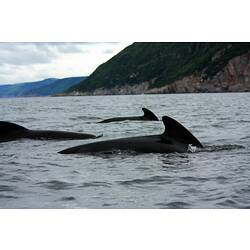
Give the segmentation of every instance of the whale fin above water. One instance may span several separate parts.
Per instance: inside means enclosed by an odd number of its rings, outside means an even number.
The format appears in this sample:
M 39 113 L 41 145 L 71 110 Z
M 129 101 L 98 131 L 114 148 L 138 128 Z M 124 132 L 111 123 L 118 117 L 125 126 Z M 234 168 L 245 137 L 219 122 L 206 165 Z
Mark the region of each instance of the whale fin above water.
M 12 132 L 27 131 L 28 129 L 17 124 L 16 124 L 9 122 L 4 121 L 0 121 L 0 134 L 4 134 Z
M 4 142 L 16 140 L 21 139 L 28 139 L 45 140 L 43 139 L 52 140 L 74 140 L 91 139 L 95 139 L 100 137 L 103 135 L 96 136 L 92 134 L 82 133 L 64 131 L 44 130 L 31 130 L 14 123 L 4 121 L 0 121 L 0 142 Z
M 142 116 L 138 116 L 122 117 L 116 117 L 103 120 L 97 123 L 102 123 L 119 122 L 128 120 L 135 121 L 159 121 L 159 120 L 155 114 L 153 112 L 146 108 L 142 108 L 142 110 L 144 113 L 144 115 Z
M 164 138 L 164 135 L 169 136 L 174 138 L 178 138 L 178 140 L 197 147 L 202 148 L 203 148 L 203 146 L 197 138 L 181 124 L 172 118 L 167 116 L 163 116 L 162 118 L 163 124 L 164 122 L 165 129 L 164 133 L 162 135 Z
M 110 152 L 115 152 L 116 150 L 123 151 L 134 151 L 140 153 L 171 153 L 173 152 L 184 153 L 188 152 L 189 145 L 197 146 L 202 148 L 202 145 L 185 127 L 175 120 L 167 116 L 163 116 L 162 120 L 165 126 L 165 130 L 163 134 L 140 136 L 128 137 L 102 141 L 85 144 L 65 149 L 57 153 L 64 154 L 82 154 L 87 153 Z
M 159 121 L 158 117 L 151 111 L 150 110 L 146 108 L 142 108 L 143 113 L 144 111 L 144 116 L 143 117 L 148 120 Z

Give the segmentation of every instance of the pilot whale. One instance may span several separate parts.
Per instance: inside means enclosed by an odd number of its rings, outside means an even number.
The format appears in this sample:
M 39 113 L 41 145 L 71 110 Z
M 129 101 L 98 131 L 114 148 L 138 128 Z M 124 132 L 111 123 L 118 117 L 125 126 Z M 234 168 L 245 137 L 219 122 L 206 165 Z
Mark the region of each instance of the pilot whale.
M 167 116 L 163 116 L 162 118 L 165 128 L 164 134 L 157 135 L 141 136 L 124 138 L 102 141 L 78 146 L 70 148 L 63 150 L 58 153 L 65 154 L 79 154 L 84 153 L 107 152 L 112 152 L 118 150 L 135 151 L 139 153 L 167 153 L 176 152 L 183 153 L 188 151 L 190 145 L 202 148 L 203 146 L 197 138 L 182 125 L 178 122 L 172 118 Z
M 107 119 L 104 120 L 99 122 L 100 123 L 118 122 L 121 121 L 128 120 L 151 121 L 157 121 L 159 120 L 155 114 L 153 112 L 146 108 L 142 108 L 142 110 L 144 113 L 144 115 L 142 116 L 122 117 L 118 117 Z
M 91 134 L 79 133 L 69 132 L 63 131 L 41 130 L 30 130 L 17 124 L 5 121 L 0 121 L 0 142 L 10 141 L 14 140 L 23 139 L 34 139 L 38 140 L 40 139 L 63 140 L 86 139 L 97 138 L 101 136 L 96 136 Z

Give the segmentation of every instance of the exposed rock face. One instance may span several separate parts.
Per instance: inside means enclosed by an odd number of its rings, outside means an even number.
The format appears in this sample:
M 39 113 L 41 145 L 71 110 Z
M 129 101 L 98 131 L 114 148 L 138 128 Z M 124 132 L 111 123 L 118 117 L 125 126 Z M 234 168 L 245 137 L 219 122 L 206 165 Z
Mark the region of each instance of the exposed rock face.
M 101 95 L 124 94 L 152 94 L 175 93 L 187 93 L 210 92 L 243 92 L 250 91 L 250 51 L 247 53 L 236 57 L 230 60 L 226 66 L 211 79 L 206 79 L 202 73 L 190 75 L 183 78 L 172 83 L 159 88 L 150 88 L 150 83 L 154 81 L 144 82 L 140 84 L 132 85 L 124 85 L 121 87 L 116 86 L 115 88 L 109 89 L 96 89 L 95 91 L 91 92 L 78 93 L 78 95 Z
M 224 69 L 217 74 L 214 78 L 208 81 L 209 84 L 222 88 L 222 90 L 231 91 L 250 91 L 250 52 L 246 53 L 246 54 L 236 57 L 229 61 L 229 62 Z
M 196 75 L 192 75 L 185 77 L 180 80 L 176 81 L 171 84 L 158 88 L 150 89 L 146 90 L 146 93 L 184 93 L 207 92 L 239 92 L 250 91 L 250 52 L 245 54 L 234 58 L 230 60 L 223 70 L 219 72 L 211 79 L 204 79 L 204 75 L 203 77 L 202 74 Z
M 119 95 L 138 94 L 142 94 L 146 92 L 149 87 L 149 82 L 142 82 L 144 83 L 134 85 L 130 85 L 116 86 L 115 88 L 109 89 L 99 88 L 95 90 L 92 92 L 74 92 L 71 94 L 76 95 Z

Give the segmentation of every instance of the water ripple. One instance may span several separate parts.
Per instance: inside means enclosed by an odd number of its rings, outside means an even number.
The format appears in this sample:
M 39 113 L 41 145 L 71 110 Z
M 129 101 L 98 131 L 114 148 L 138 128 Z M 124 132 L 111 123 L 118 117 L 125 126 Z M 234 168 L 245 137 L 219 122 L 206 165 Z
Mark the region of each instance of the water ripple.
M 4 120 L 12 121 L 31 129 L 53 129 L 88 132 L 96 134 L 104 133 L 103 140 L 141 135 L 160 134 L 164 129 L 162 122 L 135 122 L 129 121 L 104 125 L 97 122 L 105 118 L 121 116 L 136 116 L 141 114 L 141 105 L 145 106 L 151 109 L 160 117 L 168 115 L 179 121 L 194 133 L 205 147 L 193 153 L 149 154 L 139 154 L 133 151 L 123 152 L 118 151 L 114 154 L 76 155 L 64 156 L 56 153 L 62 149 L 94 141 L 90 140 L 85 142 L 73 141 L 45 141 L 25 140 L 0 143 L 0 208 L 81 208 L 85 207 L 98 208 L 250 208 L 250 187 L 249 183 L 250 169 L 250 141 L 249 130 L 250 104 L 249 99 L 250 93 L 231 93 L 229 94 L 203 94 L 110 96 L 59 97 L 0 99 L 0 116 Z
M 75 197 L 71 196 L 66 196 L 68 197 L 63 197 L 59 200 L 64 201 L 70 201 L 75 200 Z
M 241 145 L 233 144 L 225 144 L 223 145 L 219 145 L 207 146 L 203 149 L 199 149 L 196 151 L 203 152 L 213 152 L 233 150 L 244 149 L 245 147 Z
M 60 190 L 71 189 L 74 185 L 74 184 L 63 181 L 55 180 L 50 180 L 52 181 L 42 182 L 38 182 L 37 184 L 47 188 L 49 189 L 56 190 Z
M 17 196 L 9 195 L 0 194 L 0 199 L 17 199 L 18 197 Z
M 6 192 L 14 191 L 16 188 L 12 186 L 6 185 L 0 185 L 0 192 L 1 192 L 8 191 Z
M 135 179 L 122 181 L 117 182 L 121 185 L 130 186 L 130 185 L 143 184 L 153 183 L 156 184 L 162 184 L 171 183 L 173 181 L 171 177 L 169 176 L 153 176 L 151 177 L 139 179 Z
M 177 209 L 181 209 L 190 207 L 190 204 L 185 202 L 179 201 L 173 201 L 175 202 L 163 203 L 157 203 L 154 205 L 159 206 L 162 208 Z
M 95 181 L 91 182 L 87 182 L 83 183 L 77 187 L 81 188 L 84 187 L 82 188 L 91 187 L 111 187 L 111 184 L 106 182 L 102 182 Z
M 186 181 L 199 182 L 203 183 L 202 182 L 210 181 L 209 180 L 208 178 L 196 177 L 190 176 L 186 176 L 184 177 L 180 177 L 181 180 Z
M 228 207 L 232 208 L 233 207 L 237 207 L 237 202 L 233 201 L 235 200 L 229 199 L 227 199 L 221 202 L 216 203 L 216 205 L 223 207 Z

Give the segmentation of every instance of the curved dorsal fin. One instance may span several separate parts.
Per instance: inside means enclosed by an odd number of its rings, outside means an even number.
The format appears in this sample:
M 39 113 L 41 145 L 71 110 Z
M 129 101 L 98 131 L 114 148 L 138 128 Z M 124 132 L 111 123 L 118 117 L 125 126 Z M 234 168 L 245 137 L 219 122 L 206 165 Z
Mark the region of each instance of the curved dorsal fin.
M 165 130 L 163 134 L 163 135 L 167 135 L 176 138 L 180 139 L 179 140 L 197 147 L 203 148 L 202 144 L 199 141 L 195 136 L 182 125 L 178 122 L 172 118 L 167 116 L 163 116 L 162 119 L 163 122 L 165 126 Z
M 142 110 L 144 113 L 144 117 L 149 120 L 159 121 L 159 120 L 155 114 L 153 112 L 146 108 L 142 108 Z
M 11 132 L 18 131 L 27 130 L 27 129 L 19 125 L 9 122 L 4 121 L 0 121 L 0 134 L 3 134 Z

